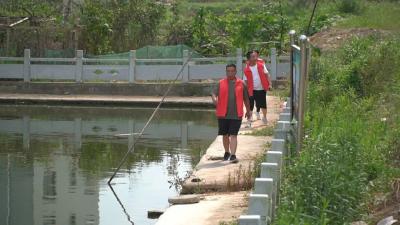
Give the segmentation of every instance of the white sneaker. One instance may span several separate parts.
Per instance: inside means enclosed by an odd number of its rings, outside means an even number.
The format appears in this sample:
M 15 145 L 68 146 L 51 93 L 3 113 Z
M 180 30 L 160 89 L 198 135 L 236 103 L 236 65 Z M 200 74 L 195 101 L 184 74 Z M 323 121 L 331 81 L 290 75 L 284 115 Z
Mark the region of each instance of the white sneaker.
M 259 120 L 261 119 L 260 114 L 259 112 L 256 112 L 256 119 Z
M 263 124 L 267 124 L 268 122 L 266 117 L 263 117 L 262 120 Z
M 247 120 L 245 127 L 246 128 L 251 128 L 251 120 Z

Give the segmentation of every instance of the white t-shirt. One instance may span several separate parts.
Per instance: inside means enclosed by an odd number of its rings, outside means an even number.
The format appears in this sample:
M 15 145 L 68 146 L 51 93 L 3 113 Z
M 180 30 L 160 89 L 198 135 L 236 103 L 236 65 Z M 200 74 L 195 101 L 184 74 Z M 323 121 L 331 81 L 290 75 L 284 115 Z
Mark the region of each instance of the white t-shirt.
M 263 87 L 261 82 L 259 73 L 258 72 L 257 64 L 253 66 L 250 66 L 250 69 L 252 73 L 253 77 L 253 82 L 254 86 L 253 90 L 263 90 Z M 268 76 L 268 71 L 265 65 L 265 64 L 263 65 L 264 69 L 264 73 Z M 245 82 L 247 79 L 247 77 L 245 75 L 243 79 Z

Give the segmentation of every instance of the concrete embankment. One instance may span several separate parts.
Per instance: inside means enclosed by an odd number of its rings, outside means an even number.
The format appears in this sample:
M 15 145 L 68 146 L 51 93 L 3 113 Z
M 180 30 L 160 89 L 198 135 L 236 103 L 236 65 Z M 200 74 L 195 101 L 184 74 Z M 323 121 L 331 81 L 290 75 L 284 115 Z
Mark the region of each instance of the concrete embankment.
M 133 84 L 123 83 L 82 83 L 60 82 L 29 82 L 29 83 L 14 81 L 0 81 L 0 103 L 13 104 L 37 104 L 60 105 L 99 105 L 156 107 L 169 86 L 169 83 L 137 83 Z M 209 96 L 213 88 L 214 82 L 202 83 L 177 83 L 173 85 L 166 100 L 162 106 L 166 107 L 214 108 Z
M 59 95 L 37 94 L 8 94 L 0 93 L 0 103 L 7 104 L 35 104 L 58 105 L 99 105 L 122 106 L 154 107 L 158 105 L 162 97 L 138 96 L 105 95 Z M 213 108 L 214 106 L 211 101 L 210 97 L 188 97 L 168 96 L 163 104 L 163 107 L 179 107 L 202 108 Z
M 162 96 L 166 91 L 170 85 L 168 82 L 162 83 L 135 83 L 131 84 L 127 83 L 94 83 L 96 82 L 88 83 L 56 82 L 32 82 L 10 81 L 0 81 L 0 94 L 35 94 L 58 95 L 100 95 L 135 96 Z M 215 83 L 213 82 L 190 82 L 186 83 L 175 83 L 169 94 L 171 96 L 191 97 L 192 96 L 209 96 Z

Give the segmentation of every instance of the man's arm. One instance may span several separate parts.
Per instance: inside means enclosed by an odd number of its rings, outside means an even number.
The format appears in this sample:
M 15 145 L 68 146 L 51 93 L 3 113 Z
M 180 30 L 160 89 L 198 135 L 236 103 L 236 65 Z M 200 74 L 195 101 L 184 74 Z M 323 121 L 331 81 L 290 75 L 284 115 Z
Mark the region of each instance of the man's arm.
M 245 82 L 244 84 L 243 87 L 244 85 L 243 91 L 244 89 L 243 96 L 244 103 L 246 110 L 245 118 L 246 116 L 246 118 L 250 118 L 251 115 L 249 114 L 251 113 L 250 108 L 250 103 L 248 93 L 247 85 Z
M 244 103 L 246 110 L 246 114 L 245 116 L 246 118 L 250 118 L 251 115 L 249 114 L 251 113 L 250 110 L 250 104 L 248 96 L 247 98 L 244 98 Z
M 218 97 L 214 94 L 216 93 L 212 93 L 211 96 L 212 100 L 214 105 L 217 105 L 218 101 Z
M 218 101 L 219 85 L 220 84 L 217 84 L 214 89 L 212 93 L 211 92 L 211 97 L 214 105 L 217 105 Z

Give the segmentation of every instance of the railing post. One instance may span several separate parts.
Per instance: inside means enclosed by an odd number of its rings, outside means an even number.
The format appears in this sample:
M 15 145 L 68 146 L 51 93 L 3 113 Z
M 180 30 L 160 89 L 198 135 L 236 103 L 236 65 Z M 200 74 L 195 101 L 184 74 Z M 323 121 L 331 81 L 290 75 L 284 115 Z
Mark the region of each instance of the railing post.
M 261 219 L 261 224 L 265 225 L 269 223 L 271 219 L 269 216 L 271 208 L 271 197 L 266 194 L 252 194 L 252 192 L 249 196 L 249 200 L 248 204 L 249 206 L 248 211 L 249 215 L 259 215 Z
M 265 163 L 261 163 L 261 170 L 260 177 L 263 178 L 272 178 L 273 180 L 273 185 L 272 196 L 270 196 L 272 204 L 271 206 L 271 210 L 272 218 L 274 218 L 277 200 L 279 189 L 278 183 L 280 178 L 280 171 L 278 163 L 274 162 L 273 163 L 269 162 Z
M 292 121 L 294 116 L 293 114 L 294 98 L 292 91 L 293 86 L 294 88 L 293 71 L 293 46 L 295 42 L 294 38 L 296 33 L 295 30 L 290 30 L 289 34 L 290 42 L 290 52 L 289 50 L 290 57 L 290 61 L 289 65 L 290 69 L 290 76 L 289 74 L 290 80 L 290 100 L 291 100 L 290 105 L 291 109 L 290 110 L 290 121 Z
M 187 61 L 189 58 L 189 51 L 187 50 L 183 50 L 183 54 L 182 63 L 185 64 L 185 62 L 186 64 L 182 72 L 182 82 L 188 82 L 189 80 L 189 63 L 187 63 L 186 63 Z
M 241 48 L 237 48 L 236 51 L 236 60 L 237 72 L 237 76 L 241 78 L 242 78 L 243 72 L 243 61 L 242 50 Z
M 270 49 L 271 65 L 271 79 L 272 81 L 276 81 L 277 79 L 277 62 L 278 64 L 277 53 L 276 48 L 272 48 Z
M 290 45 L 293 45 L 295 41 L 295 34 L 296 34 L 295 30 L 290 30 L 289 33 L 290 41 Z
M 240 225 L 259 225 L 263 224 L 261 222 L 261 217 L 258 215 L 241 215 L 238 220 L 239 224 Z
M 300 74 L 299 95 L 299 104 L 298 102 L 299 108 L 299 116 L 297 126 L 298 126 L 297 141 L 296 145 L 297 147 L 297 152 L 298 154 L 301 150 L 303 141 L 304 133 L 304 123 L 305 105 L 305 101 L 307 73 L 307 55 L 308 57 L 307 49 L 307 45 L 308 39 L 305 35 L 301 35 L 299 39 L 300 45 L 301 56 L 300 69 Z
M 133 83 L 135 82 L 136 64 L 136 50 L 130 50 L 129 59 L 129 83 Z
M 269 196 L 271 199 L 274 194 L 274 183 L 275 181 L 271 178 L 256 178 L 254 184 L 254 194 L 265 194 Z M 272 218 L 273 214 L 272 209 L 272 205 L 271 203 L 271 207 L 269 207 L 268 217 L 271 218 Z
M 75 79 L 77 83 L 83 82 L 82 81 L 83 65 L 83 50 L 77 50 L 76 53 L 76 64 Z
M 31 71 L 30 60 L 31 56 L 30 49 L 25 49 L 24 52 L 24 67 L 23 72 L 24 82 L 30 82 L 31 80 Z

